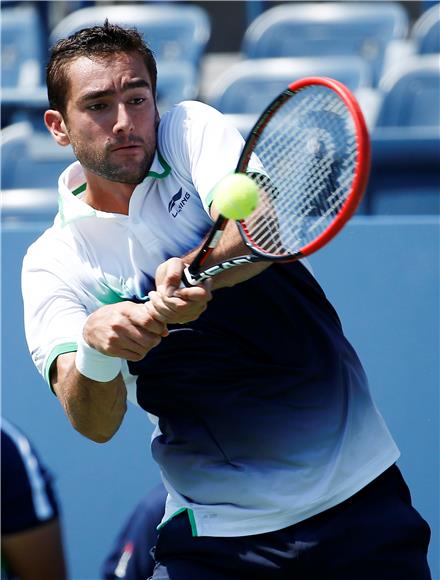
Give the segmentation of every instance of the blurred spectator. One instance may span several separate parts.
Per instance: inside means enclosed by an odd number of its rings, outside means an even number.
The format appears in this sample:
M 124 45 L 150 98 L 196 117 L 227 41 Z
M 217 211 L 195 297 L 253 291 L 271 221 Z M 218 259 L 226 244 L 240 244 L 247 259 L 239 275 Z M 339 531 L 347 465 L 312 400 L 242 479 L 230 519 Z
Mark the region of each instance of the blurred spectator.
M 101 577 L 105 580 L 114 580 L 120 578 L 130 580 L 147 579 L 152 575 L 155 563 L 151 551 L 157 540 L 157 527 L 162 520 L 167 492 L 163 485 L 159 484 L 150 491 L 137 505 L 120 532 L 110 553 L 103 564 Z
M 63 580 L 67 577 L 59 515 L 59 509 L 53 488 L 51 475 L 40 461 L 37 454 L 27 438 L 17 427 L 2 418 L 1 431 L 1 533 L 2 579 L 39 580 Z

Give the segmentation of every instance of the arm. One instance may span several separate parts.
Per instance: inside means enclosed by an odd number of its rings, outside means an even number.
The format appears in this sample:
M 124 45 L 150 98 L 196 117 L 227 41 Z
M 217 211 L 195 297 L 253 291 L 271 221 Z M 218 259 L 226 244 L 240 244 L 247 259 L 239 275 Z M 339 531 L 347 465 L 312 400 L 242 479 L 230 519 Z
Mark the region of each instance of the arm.
M 249 254 L 249 250 L 243 241 L 237 226 L 234 221 L 229 220 L 217 245 L 207 259 L 205 266 L 208 267 L 228 259 L 239 256 Z M 212 289 L 214 290 L 226 287 L 231 287 L 237 284 L 245 281 L 257 275 L 267 269 L 272 263 L 267 261 L 265 262 L 257 262 L 232 268 L 221 273 L 212 278 Z M 200 249 L 201 245 L 183 257 L 185 263 L 190 264 Z M 218 218 L 218 213 L 214 205 L 211 205 L 211 213 L 214 220 Z
M 43 578 L 47 580 L 64 580 L 67 576 L 59 520 L 55 519 L 36 528 L 17 533 L 2 536 L 1 543 L 1 550 L 11 574 L 22 580 L 38 580 Z
M 77 363 L 78 353 L 67 353 L 58 356 L 51 369 L 51 384 L 64 409 L 73 427 L 85 436 L 96 442 L 102 443 L 108 441 L 118 429 L 123 419 L 126 409 L 126 388 L 121 375 L 116 369 L 116 376 L 102 381 L 90 378 L 78 370 Z M 130 302 L 122 302 L 100 308 L 88 317 L 83 329 L 83 339 L 103 364 L 113 367 L 122 358 L 134 361 L 140 360 L 168 334 L 164 323 L 153 317 L 153 308 Z

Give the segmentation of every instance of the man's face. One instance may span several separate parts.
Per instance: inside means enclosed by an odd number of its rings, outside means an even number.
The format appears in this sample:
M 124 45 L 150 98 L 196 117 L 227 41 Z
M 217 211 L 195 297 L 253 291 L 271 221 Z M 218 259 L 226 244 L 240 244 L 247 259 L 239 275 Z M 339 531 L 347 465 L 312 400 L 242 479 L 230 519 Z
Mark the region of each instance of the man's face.
M 69 139 L 75 154 L 83 167 L 94 174 L 111 181 L 130 184 L 138 184 L 144 179 L 152 163 L 156 147 L 156 132 L 158 117 L 150 75 L 141 57 L 134 53 L 120 53 L 102 58 L 90 59 L 86 57 L 80 57 L 71 63 L 69 69 L 69 89 L 67 97 L 67 108 L 64 120 Z

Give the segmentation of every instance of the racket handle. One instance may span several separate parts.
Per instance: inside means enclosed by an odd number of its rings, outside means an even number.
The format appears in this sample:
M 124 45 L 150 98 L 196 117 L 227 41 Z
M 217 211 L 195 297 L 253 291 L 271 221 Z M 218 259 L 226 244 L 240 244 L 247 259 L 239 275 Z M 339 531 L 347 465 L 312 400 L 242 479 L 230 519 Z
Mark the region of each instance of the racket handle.
M 249 255 L 246 255 L 235 257 L 213 265 L 205 270 L 191 274 L 192 265 L 189 266 L 183 271 L 182 280 L 184 286 L 189 287 L 199 284 L 206 280 L 234 267 L 246 265 L 252 263 L 266 260 L 266 258 L 253 254 Z
M 193 276 L 190 271 L 190 266 L 187 266 L 184 270 L 182 276 L 181 287 L 189 287 L 194 286 L 200 283 L 200 280 L 196 277 Z

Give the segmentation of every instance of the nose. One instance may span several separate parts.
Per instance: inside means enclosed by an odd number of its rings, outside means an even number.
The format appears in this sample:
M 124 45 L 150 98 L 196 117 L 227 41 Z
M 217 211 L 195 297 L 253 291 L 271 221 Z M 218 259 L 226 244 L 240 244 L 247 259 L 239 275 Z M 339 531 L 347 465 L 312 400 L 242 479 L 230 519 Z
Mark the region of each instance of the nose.
M 114 134 L 126 133 L 131 133 L 134 129 L 134 123 L 132 118 L 125 104 L 119 104 L 117 111 L 117 115 L 113 129 Z

